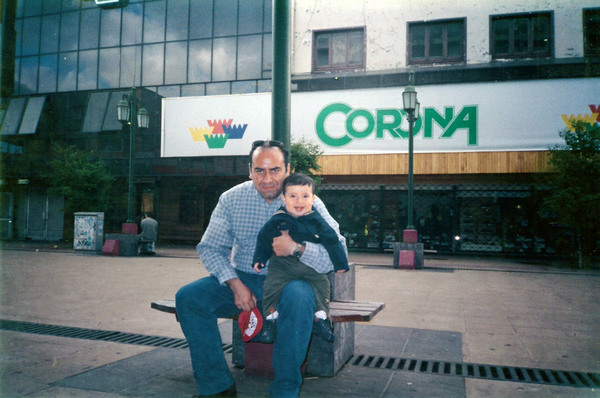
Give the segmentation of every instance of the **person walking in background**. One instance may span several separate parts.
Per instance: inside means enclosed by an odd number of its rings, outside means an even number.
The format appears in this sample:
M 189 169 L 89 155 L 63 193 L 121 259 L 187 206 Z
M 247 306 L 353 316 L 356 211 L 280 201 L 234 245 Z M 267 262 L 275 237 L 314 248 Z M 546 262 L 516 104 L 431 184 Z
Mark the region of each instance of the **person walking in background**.
M 155 255 L 155 243 L 157 239 L 158 231 L 158 222 L 152 218 L 150 212 L 144 212 L 143 217 L 140 223 L 141 229 L 141 233 L 138 239 L 140 243 L 140 254 L 144 254 Z

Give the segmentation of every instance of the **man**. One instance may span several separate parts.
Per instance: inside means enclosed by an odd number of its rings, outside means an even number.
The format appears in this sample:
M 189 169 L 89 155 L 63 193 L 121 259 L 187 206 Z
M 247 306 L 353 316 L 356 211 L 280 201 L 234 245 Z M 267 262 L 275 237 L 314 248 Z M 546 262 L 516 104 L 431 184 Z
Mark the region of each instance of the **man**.
M 144 212 L 140 223 L 141 229 L 141 233 L 138 238 L 140 242 L 141 246 L 141 253 L 155 255 L 155 242 L 157 238 L 158 230 L 158 222 L 152 218 L 150 212 Z
M 262 299 L 262 288 L 268 267 L 260 274 L 253 270 L 252 260 L 259 230 L 282 204 L 280 196 L 283 181 L 290 171 L 288 152 L 280 141 L 255 141 L 250 152 L 249 175 L 250 181 L 238 185 L 222 194 L 212 214 L 210 222 L 197 248 L 200 257 L 211 276 L 194 282 L 181 288 L 176 295 L 176 308 L 181 327 L 189 345 L 195 379 L 199 394 L 203 396 L 236 396 L 235 383 L 224 357 L 217 319 L 230 317 L 255 308 Z M 300 368 L 305 358 L 311 334 L 315 309 L 315 299 L 312 287 L 304 281 L 294 280 L 284 288 L 279 305 L 280 315 L 277 321 L 277 335 L 274 345 L 273 361 L 274 379 L 268 391 L 274 397 L 298 397 L 302 379 Z M 273 240 L 273 252 L 280 257 L 300 252 L 302 262 L 322 273 L 334 269 L 323 245 L 308 242 L 295 243 L 287 233 Z M 316 198 L 314 206 L 339 235 L 339 227 L 329 214 L 320 199 Z M 345 245 L 344 237 L 339 236 L 340 241 Z

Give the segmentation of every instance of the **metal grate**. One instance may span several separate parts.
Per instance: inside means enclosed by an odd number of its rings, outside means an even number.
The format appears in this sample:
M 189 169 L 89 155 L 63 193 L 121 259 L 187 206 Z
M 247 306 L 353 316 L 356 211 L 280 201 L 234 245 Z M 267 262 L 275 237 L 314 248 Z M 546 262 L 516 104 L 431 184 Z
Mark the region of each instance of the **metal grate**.
M 528 368 L 483 364 L 450 362 L 429 360 L 398 358 L 379 356 L 373 356 L 363 354 L 352 356 L 349 361 L 351 365 L 390 370 L 405 371 L 482 379 L 562 386 L 585 388 L 600 388 L 600 374 L 589 372 L 580 372 L 546 369 Z
M 52 325 L 9 320 L 0 320 L 0 330 L 14 331 L 28 333 L 53 336 L 58 337 L 64 337 L 129 344 L 136 345 L 157 347 L 187 349 L 188 345 L 186 339 L 164 337 L 113 331 L 98 330 L 73 327 Z M 232 344 L 223 344 L 223 351 L 229 354 L 232 350 Z

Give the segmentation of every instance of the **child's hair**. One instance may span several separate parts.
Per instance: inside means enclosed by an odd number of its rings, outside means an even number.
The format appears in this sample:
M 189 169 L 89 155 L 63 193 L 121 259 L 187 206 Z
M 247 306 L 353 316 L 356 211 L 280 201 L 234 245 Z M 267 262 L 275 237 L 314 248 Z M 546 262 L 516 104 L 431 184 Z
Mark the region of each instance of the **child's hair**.
M 288 186 L 307 186 L 311 187 L 313 195 L 315 190 L 314 183 L 312 178 L 302 173 L 294 173 L 286 177 L 283 182 L 282 189 L 284 195 Z

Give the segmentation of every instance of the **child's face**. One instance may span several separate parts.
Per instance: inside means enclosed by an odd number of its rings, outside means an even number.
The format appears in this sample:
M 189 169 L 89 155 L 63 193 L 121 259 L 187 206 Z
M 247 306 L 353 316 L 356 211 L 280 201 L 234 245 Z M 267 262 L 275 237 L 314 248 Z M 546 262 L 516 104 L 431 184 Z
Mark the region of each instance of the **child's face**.
M 301 185 L 293 185 L 291 186 L 287 186 L 286 191 L 282 196 L 283 202 L 288 213 L 294 217 L 299 217 L 311 212 L 314 199 L 314 195 L 311 186 Z

